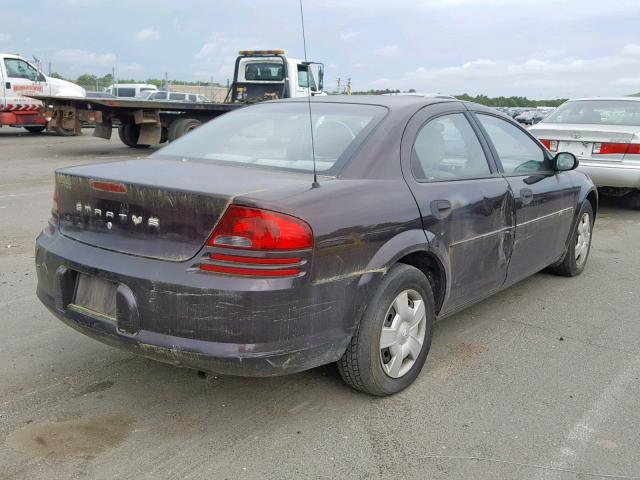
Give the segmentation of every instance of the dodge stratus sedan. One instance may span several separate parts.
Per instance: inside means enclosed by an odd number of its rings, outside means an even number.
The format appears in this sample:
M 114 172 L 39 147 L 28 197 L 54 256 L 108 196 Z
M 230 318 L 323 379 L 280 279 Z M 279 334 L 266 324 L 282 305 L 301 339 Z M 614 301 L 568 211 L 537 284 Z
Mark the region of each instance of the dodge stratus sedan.
M 378 396 L 398 392 L 416 380 L 426 360 L 436 319 L 446 317 L 545 268 L 566 276 L 578 275 L 585 268 L 597 206 L 597 191 L 589 179 L 579 171 L 573 153 L 552 154 L 516 123 L 485 107 L 456 100 L 413 97 L 333 97 L 320 99 L 267 102 L 223 115 L 145 159 L 70 167 L 58 171 L 51 220 L 37 241 L 38 298 L 64 323 L 104 343 L 177 365 L 226 374 L 250 376 L 282 375 L 337 361 L 343 380 L 356 389 Z M 319 182 L 313 182 L 314 160 Z

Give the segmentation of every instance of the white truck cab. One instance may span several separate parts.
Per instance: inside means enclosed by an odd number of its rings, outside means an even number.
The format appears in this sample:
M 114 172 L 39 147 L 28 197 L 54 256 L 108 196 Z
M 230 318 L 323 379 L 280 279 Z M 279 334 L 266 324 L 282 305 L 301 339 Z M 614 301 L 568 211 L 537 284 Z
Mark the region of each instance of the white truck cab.
M 35 133 L 43 131 L 46 126 L 46 120 L 41 114 L 41 102 L 25 95 L 36 95 L 82 97 L 86 96 L 86 91 L 81 87 L 67 81 L 46 76 L 30 63 L 18 55 L 0 53 L 0 127 L 4 126 L 23 127 L 29 131 Z
M 255 101 L 273 99 L 303 97 L 319 95 L 326 95 L 323 91 L 323 64 L 315 62 L 305 62 L 297 59 L 285 57 L 285 50 L 241 50 L 236 60 L 233 84 L 231 90 L 231 102 L 238 102 Z

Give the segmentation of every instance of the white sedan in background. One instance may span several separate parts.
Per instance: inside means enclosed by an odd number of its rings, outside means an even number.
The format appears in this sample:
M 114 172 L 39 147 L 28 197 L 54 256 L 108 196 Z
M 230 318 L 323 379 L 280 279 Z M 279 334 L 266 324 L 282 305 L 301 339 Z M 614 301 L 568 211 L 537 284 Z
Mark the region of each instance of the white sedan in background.
M 571 100 L 566 102 L 538 124 L 530 127 L 529 131 L 535 136 L 552 152 L 567 151 L 577 156 L 580 164 L 578 169 L 589 175 L 603 195 L 625 196 L 631 206 L 640 208 L 640 98 L 629 97 L 619 98 L 590 98 Z

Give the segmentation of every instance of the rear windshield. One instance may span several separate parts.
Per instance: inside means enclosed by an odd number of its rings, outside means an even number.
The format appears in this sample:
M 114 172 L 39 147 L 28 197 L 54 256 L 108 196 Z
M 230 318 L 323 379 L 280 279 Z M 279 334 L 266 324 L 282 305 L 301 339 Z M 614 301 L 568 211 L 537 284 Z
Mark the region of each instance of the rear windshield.
M 543 123 L 593 124 L 608 125 L 640 126 L 640 101 L 611 100 L 587 100 L 583 101 L 574 101 L 565 103 L 543 120 Z
M 209 161 L 248 165 L 277 169 L 312 172 L 313 166 L 308 104 L 301 102 L 262 104 L 243 108 L 220 116 L 165 147 L 153 156 L 175 156 Z M 385 114 L 387 110 L 382 106 L 326 103 L 314 103 L 312 107 L 313 133 L 317 171 L 330 175 L 337 172 Z
M 282 62 L 253 62 L 251 63 L 247 63 L 245 67 L 245 81 L 281 81 L 285 78 L 283 72 L 284 66 Z

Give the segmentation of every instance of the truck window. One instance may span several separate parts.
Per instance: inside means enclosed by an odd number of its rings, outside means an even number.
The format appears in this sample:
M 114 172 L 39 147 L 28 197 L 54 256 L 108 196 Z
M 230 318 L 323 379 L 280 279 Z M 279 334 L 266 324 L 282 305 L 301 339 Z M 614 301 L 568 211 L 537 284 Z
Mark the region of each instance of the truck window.
M 5 58 L 4 61 L 7 74 L 9 78 L 21 78 L 36 81 L 39 76 L 38 71 L 24 60 L 11 58 Z
M 309 70 L 309 67 L 304 65 L 297 65 L 298 81 L 298 85 L 303 88 L 308 88 L 310 82 L 311 90 L 317 90 L 313 75 Z
M 188 96 L 188 100 L 191 102 L 196 102 L 197 100 L 197 99 L 196 95 L 192 94 L 189 94 Z
M 186 97 L 187 96 L 183 93 L 171 93 L 170 96 L 170 100 L 184 101 Z
M 252 62 L 245 65 L 245 81 L 281 81 L 284 79 L 283 70 L 283 64 L 280 62 Z

